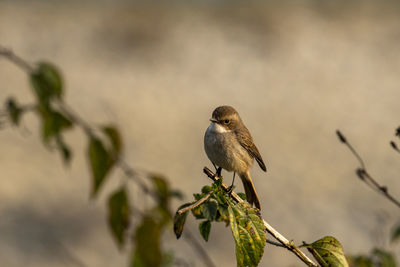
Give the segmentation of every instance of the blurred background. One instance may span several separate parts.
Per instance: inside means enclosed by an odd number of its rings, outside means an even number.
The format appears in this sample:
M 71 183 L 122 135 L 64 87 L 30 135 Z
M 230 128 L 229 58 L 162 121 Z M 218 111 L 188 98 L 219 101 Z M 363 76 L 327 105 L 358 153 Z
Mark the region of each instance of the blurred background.
M 84 118 L 94 124 L 112 122 L 118 125 L 125 141 L 125 158 L 135 168 L 155 171 L 168 177 L 172 186 L 184 191 L 186 202 L 192 200 L 192 194 L 211 182 L 202 172 L 203 166 L 211 166 L 203 150 L 203 136 L 214 108 L 224 104 L 235 106 L 250 130 L 269 170 L 265 174 L 255 165 L 252 170 L 252 176 L 261 199 L 263 217 L 280 232 L 297 243 L 314 241 L 325 235 L 332 235 L 340 240 L 347 254 L 367 253 L 375 246 L 387 248 L 400 256 L 400 247 L 389 247 L 389 230 L 400 218 L 400 209 L 359 181 L 354 172 L 358 162 L 335 136 L 335 130 L 340 129 L 363 157 L 371 174 L 388 187 L 395 197 L 400 198 L 400 155 L 388 146 L 399 123 L 400 75 L 400 5 L 394 1 L 219 1 L 194 1 L 148 1 L 0 1 L 0 44 L 13 49 L 18 55 L 31 62 L 45 59 L 59 65 L 66 82 L 66 101 Z M 85 157 L 86 142 L 80 131 L 72 131 L 65 137 L 75 152 L 71 167 L 65 167 L 57 153 L 53 153 L 41 145 L 36 116 L 28 115 L 24 118 L 22 130 L 9 127 L 0 131 L 0 259 L 3 266 L 105 266 L 127 266 L 127 252 L 119 252 L 107 228 L 105 196 L 119 183 L 110 182 L 105 185 L 98 200 L 89 200 L 90 178 Z M 33 99 L 26 74 L 5 60 L 0 58 L 0 99 L 3 103 L 10 94 L 26 104 Z M 202 242 L 217 266 L 235 266 L 234 245 L 230 230 L 222 225 L 213 225 L 208 243 Z M 261 266 L 304 266 L 297 258 L 285 250 L 267 245 Z M 204 266 L 193 250 L 180 240 L 176 241 L 172 232 L 165 236 L 165 247 L 194 266 Z M 200 239 L 197 222 L 190 217 L 186 225 Z M 141 195 L 138 189 L 132 200 L 140 201 Z M 241 182 L 236 180 L 237 191 L 242 191 Z M 226 181 L 231 181 L 231 174 L 225 174 Z

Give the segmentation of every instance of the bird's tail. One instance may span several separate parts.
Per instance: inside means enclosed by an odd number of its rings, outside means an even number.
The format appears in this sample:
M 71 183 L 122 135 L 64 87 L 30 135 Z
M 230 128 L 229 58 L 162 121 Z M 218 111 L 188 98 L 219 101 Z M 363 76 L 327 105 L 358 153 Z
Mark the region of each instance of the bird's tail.
M 242 180 L 245 191 L 247 202 L 251 205 L 253 205 L 254 204 L 257 208 L 261 210 L 260 202 L 253 183 L 250 175 L 249 172 L 245 172 L 247 173 L 241 174 L 240 175 L 241 180 Z

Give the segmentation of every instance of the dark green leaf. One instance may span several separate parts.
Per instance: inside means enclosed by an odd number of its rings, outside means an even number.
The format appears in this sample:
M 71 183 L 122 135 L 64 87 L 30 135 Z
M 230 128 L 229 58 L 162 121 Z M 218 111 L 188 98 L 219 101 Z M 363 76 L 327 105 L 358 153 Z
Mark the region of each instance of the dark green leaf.
M 165 179 L 159 176 L 156 176 L 154 175 L 150 177 L 152 178 L 155 188 L 155 190 L 160 201 L 164 202 L 168 201 L 169 195 L 169 187 Z
M 210 232 L 211 230 L 211 222 L 207 220 L 208 221 L 204 221 L 199 224 L 199 229 L 200 233 L 206 242 L 207 240 L 208 242 Z
M 207 201 L 201 205 L 202 211 L 202 213 L 207 220 L 211 221 L 215 220 L 217 212 L 217 210 L 218 206 L 216 202 L 212 201 Z
M 122 146 L 122 140 L 120 135 L 119 132 L 116 127 L 110 126 L 106 126 L 102 128 L 102 129 L 105 134 L 109 139 L 112 146 L 112 150 L 115 157 L 116 158 L 121 154 Z
M 199 200 L 205 195 L 203 194 L 194 193 L 193 196 L 197 202 Z
M 62 130 L 66 129 L 71 128 L 73 124 L 72 123 L 69 119 L 59 112 L 51 109 L 49 107 L 41 106 L 39 109 L 39 114 L 41 115 L 42 121 L 42 137 L 45 144 L 48 144 L 51 138 L 56 136 L 60 134 Z
M 17 126 L 19 125 L 20 117 L 20 116 L 23 112 L 23 111 L 18 105 L 15 99 L 13 98 L 9 98 L 7 101 L 6 105 L 7 111 L 9 115 L 10 119 L 13 124 Z
M 331 236 L 327 236 L 310 244 L 301 245 L 302 247 L 306 247 L 313 255 L 318 262 L 323 266 L 328 266 L 347 267 L 349 266 L 344 255 L 342 247 L 338 240 Z
M 183 229 L 188 213 L 188 211 L 181 214 L 176 213 L 174 217 L 174 232 L 176 236 L 177 239 L 179 239 L 183 231 Z M 187 203 L 182 205 L 177 209 L 179 210 L 186 207 L 191 205 L 191 203 Z
M 241 198 L 241 199 L 246 200 L 246 195 L 244 193 L 240 192 L 236 194 Z
M 36 69 L 32 72 L 30 76 L 32 85 L 36 96 L 37 96 L 39 102 L 43 105 L 47 106 L 50 100 L 55 97 L 61 98 L 62 94 L 62 80 L 61 76 L 59 72 L 55 66 L 49 63 L 41 62 Z
M 70 149 L 64 141 L 61 136 L 62 135 L 57 135 L 56 137 L 56 141 L 57 147 L 60 152 L 65 164 L 69 164 L 71 160 L 72 154 Z
M 97 193 L 100 187 L 103 183 L 108 173 L 112 166 L 112 160 L 108 152 L 105 148 L 102 142 L 98 139 L 96 137 L 90 136 L 89 139 L 88 157 L 89 157 L 93 180 L 92 197 L 96 196 Z
M 208 192 L 212 190 L 211 186 L 206 185 L 206 186 L 203 187 L 202 190 L 201 190 L 203 194 L 205 194 L 210 193 Z
M 172 214 L 171 213 L 169 207 L 170 199 L 170 195 L 169 186 L 165 178 L 163 178 L 159 176 L 152 175 L 151 177 L 153 181 L 154 187 L 154 191 L 157 197 L 157 207 L 159 212 L 162 217 L 162 221 L 160 223 L 164 224 L 170 222 Z
M 161 229 L 162 231 L 161 225 L 156 222 L 152 217 L 148 216 L 143 218 L 142 224 L 136 228 L 135 237 L 135 248 L 134 257 L 132 261 L 132 267 L 143 267 L 152 266 L 156 267 L 161 265 L 162 261 L 162 255 L 160 245 Z
M 169 214 L 169 207 L 170 197 L 169 186 L 166 180 L 166 179 L 163 178 L 159 176 L 152 175 L 151 177 L 153 181 L 154 185 L 154 189 L 158 199 L 158 205 L 162 210 L 164 212 Z
M 372 253 L 376 259 L 377 265 L 377 266 L 384 267 L 396 267 L 396 261 L 393 255 L 389 252 L 385 251 L 381 249 L 374 249 Z
M 130 223 L 130 208 L 127 193 L 125 188 L 122 188 L 117 191 L 113 193 L 110 197 L 108 201 L 108 223 L 114 237 L 119 247 L 122 248 L 125 243 L 125 238 L 126 232 L 129 227 Z
M 397 241 L 400 237 L 400 224 L 399 224 L 395 226 L 392 232 L 391 241 L 392 242 L 393 242 Z
M 237 267 L 253 266 L 257 266 L 263 254 L 266 241 L 265 227 L 262 220 L 258 214 L 257 210 L 253 208 L 246 202 L 239 203 L 235 203 L 231 200 L 229 200 L 228 213 L 233 236 L 235 241 L 236 249 Z
M 374 267 L 374 265 L 372 261 L 369 257 L 365 256 L 350 256 L 346 257 L 346 259 L 348 262 L 350 267 Z

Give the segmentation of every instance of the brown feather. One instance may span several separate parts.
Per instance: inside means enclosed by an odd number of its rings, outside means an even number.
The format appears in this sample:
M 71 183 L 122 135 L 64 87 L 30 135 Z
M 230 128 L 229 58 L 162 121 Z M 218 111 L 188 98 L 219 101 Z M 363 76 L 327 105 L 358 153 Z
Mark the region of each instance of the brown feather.
M 246 127 L 242 127 L 235 130 L 236 135 L 238 139 L 238 141 L 247 151 L 257 162 L 262 170 L 266 173 L 266 167 L 261 155 L 258 150 L 253 141 L 250 133 Z

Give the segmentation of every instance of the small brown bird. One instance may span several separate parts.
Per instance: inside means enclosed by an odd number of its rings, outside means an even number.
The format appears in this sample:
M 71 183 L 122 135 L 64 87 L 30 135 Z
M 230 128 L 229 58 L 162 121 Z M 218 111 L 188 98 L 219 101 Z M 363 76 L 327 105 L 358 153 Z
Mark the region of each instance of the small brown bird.
M 214 165 L 219 167 L 217 173 L 220 175 L 221 168 L 234 173 L 232 186 L 234 182 L 235 174 L 238 173 L 243 183 L 247 200 L 251 205 L 255 205 L 259 209 L 261 209 L 260 202 L 250 175 L 249 171 L 255 159 L 263 171 L 266 171 L 266 167 L 260 154 L 252 139 L 250 132 L 243 123 L 237 111 L 232 106 L 220 106 L 215 109 L 212 114 L 211 123 L 205 132 L 204 141 L 204 145 L 205 151 L 208 157 Z

